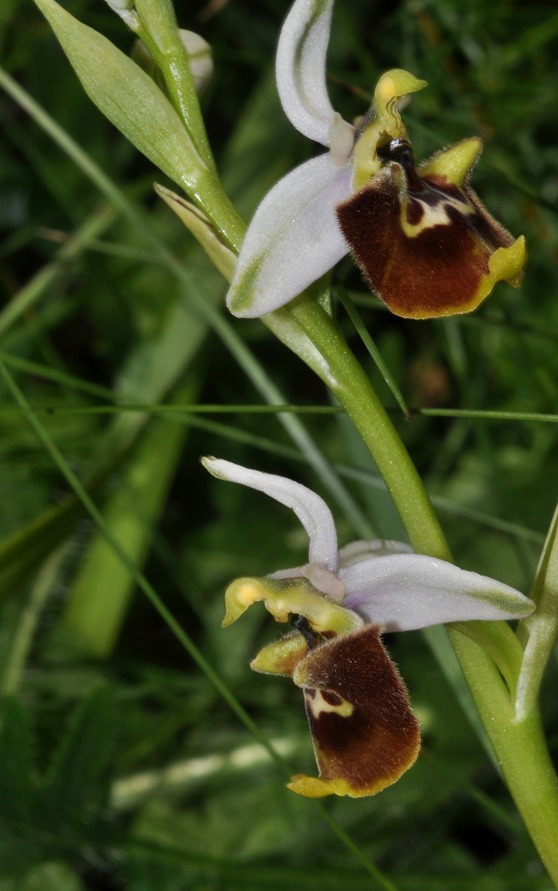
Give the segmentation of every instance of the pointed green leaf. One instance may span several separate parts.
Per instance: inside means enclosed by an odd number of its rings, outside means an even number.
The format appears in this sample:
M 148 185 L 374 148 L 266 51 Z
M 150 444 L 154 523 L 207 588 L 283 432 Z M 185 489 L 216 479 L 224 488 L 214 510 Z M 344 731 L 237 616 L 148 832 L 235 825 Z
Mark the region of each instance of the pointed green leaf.
M 164 94 L 144 71 L 103 36 L 74 18 L 53 0 L 34 0 L 49 22 L 70 62 L 88 95 L 106 117 L 148 158 L 169 177 L 189 191 L 197 190 L 201 180 L 208 172 L 178 115 Z

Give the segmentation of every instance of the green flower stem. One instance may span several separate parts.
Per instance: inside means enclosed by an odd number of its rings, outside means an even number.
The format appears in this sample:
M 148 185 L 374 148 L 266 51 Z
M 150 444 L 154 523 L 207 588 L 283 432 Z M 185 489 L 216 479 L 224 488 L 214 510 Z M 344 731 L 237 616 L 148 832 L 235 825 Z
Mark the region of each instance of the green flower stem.
M 145 45 L 163 75 L 171 102 L 183 121 L 200 155 L 211 171 L 215 172 L 215 164 L 209 143 L 189 61 L 189 55 L 181 40 L 173 6 L 170 0 L 136 0 L 135 7 L 139 17 L 140 25 L 135 32 Z
M 246 230 L 246 224 L 226 194 L 217 175 L 208 172 L 200 178 L 197 188 L 192 188 L 183 181 L 182 185 L 187 195 L 203 212 L 214 226 L 224 244 L 238 255 Z
M 508 786 L 528 831 L 553 882 L 558 886 L 558 780 L 547 747 L 538 709 L 535 704 L 522 721 L 515 721 L 514 706 L 500 681 L 500 676 L 494 663 L 486 652 L 456 630 L 448 629 L 449 635 Z
M 303 296 L 286 308 L 305 332 L 325 361 L 321 368 L 315 368 L 349 415 L 368 448 L 401 516 L 413 547 L 417 552 L 446 560 L 451 560 L 449 549 L 428 495 L 403 443 L 376 394 L 367 376 L 330 316 L 313 299 Z

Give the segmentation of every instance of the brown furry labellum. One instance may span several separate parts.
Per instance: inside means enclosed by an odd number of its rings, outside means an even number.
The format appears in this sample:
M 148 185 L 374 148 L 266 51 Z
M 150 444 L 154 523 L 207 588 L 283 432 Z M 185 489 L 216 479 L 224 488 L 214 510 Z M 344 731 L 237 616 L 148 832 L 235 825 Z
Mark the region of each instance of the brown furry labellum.
M 336 209 L 339 223 L 356 261 L 371 287 L 395 314 L 409 318 L 428 318 L 466 312 L 476 308 L 488 295 L 497 281 L 505 280 L 514 285 L 519 283 L 520 271 L 525 261 L 524 239 L 515 240 L 486 210 L 465 177 L 464 183 L 453 182 L 440 171 L 441 164 L 427 162 L 416 169 L 411 147 L 404 139 L 394 139 L 379 153 L 385 164 L 367 184 Z
M 411 710 L 405 686 L 395 666 L 382 644 L 379 625 L 368 625 L 359 630 L 321 642 L 309 649 L 308 653 L 299 663 L 293 675 L 294 683 L 303 688 L 306 708 L 320 778 L 298 775 L 292 778 L 288 788 L 308 797 L 320 797 L 331 794 L 361 797 L 375 794 L 398 780 L 416 760 L 420 746 L 419 726 Z

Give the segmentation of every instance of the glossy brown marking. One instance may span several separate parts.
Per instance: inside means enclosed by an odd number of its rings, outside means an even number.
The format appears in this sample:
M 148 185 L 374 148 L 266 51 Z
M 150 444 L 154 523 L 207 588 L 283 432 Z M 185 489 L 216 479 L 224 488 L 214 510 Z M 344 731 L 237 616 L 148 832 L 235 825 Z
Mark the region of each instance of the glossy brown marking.
M 330 690 L 323 690 L 322 693 L 322 697 L 324 701 L 333 706 L 338 706 L 342 705 L 343 699 L 336 693 Z
M 338 220 L 355 258 L 369 284 L 394 313 L 405 317 L 424 318 L 466 311 L 476 306 L 475 298 L 483 279 L 489 274 L 488 260 L 496 248 L 509 246 L 513 241 L 512 236 L 488 214 L 473 191 L 467 185 L 462 190 L 442 178 L 422 179 L 413 172 L 412 186 L 409 190 L 409 170 L 396 163 L 391 163 L 380 171 L 369 184 L 337 208 Z M 415 226 L 422 222 L 421 230 L 409 237 L 402 228 L 402 219 Z
M 419 201 L 413 200 L 409 200 L 406 207 L 406 217 L 409 224 L 416 225 L 420 222 L 423 217 L 425 212 L 424 207 Z
M 299 665 L 294 677 L 295 683 L 303 687 L 308 698 L 307 711 L 321 780 L 344 780 L 350 789 L 349 794 L 361 795 L 374 794 L 397 780 L 415 762 L 420 746 L 419 727 L 410 707 L 405 687 L 394 664 L 381 643 L 379 626 L 372 625 L 322 644 L 311 651 Z

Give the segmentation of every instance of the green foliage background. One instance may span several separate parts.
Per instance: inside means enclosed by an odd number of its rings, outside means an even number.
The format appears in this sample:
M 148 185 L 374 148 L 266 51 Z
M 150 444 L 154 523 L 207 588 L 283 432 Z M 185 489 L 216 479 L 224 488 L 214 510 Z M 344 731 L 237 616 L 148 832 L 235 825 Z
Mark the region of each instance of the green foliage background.
M 197 457 L 210 453 L 304 481 L 331 500 L 343 544 L 363 534 L 399 538 L 404 533 L 365 451 L 340 413 L 318 413 L 258 414 L 266 375 L 281 388 L 284 404 L 329 408 L 324 388 L 257 322 L 231 320 L 223 311 L 224 284 L 151 187 L 158 175 L 91 106 L 40 14 L 27 2 L 4 0 L 0 10 L 2 66 L 56 124 L 53 132 L 1 76 L 0 226 L 1 356 L 28 403 L 35 428 L 7 384 L 0 393 L 0 692 L 0 890 L 13 891 L 244 889 L 366 888 L 546 891 L 551 888 L 468 709 L 467 692 L 442 634 L 410 634 L 388 640 L 423 726 L 424 746 L 418 765 L 395 786 L 371 800 L 301 800 L 283 787 L 290 768 L 270 759 L 260 738 L 268 739 L 297 770 L 312 770 L 312 755 L 300 693 L 285 681 L 251 674 L 248 660 L 278 631 L 256 610 L 227 632 L 220 629 L 223 590 L 233 576 L 261 574 L 304 561 L 305 536 L 289 512 L 252 492 L 217 482 L 202 471 Z M 332 101 L 348 120 L 362 112 L 379 73 L 396 65 L 430 81 L 405 114 L 418 158 L 475 133 L 487 143 L 473 182 L 488 207 L 514 234 L 526 234 L 531 258 L 520 290 L 502 284 L 475 316 L 432 322 L 408 322 L 389 316 L 368 292 L 348 259 L 335 271 L 333 283 L 347 287 L 410 409 L 413 419 L 406 421 L 339 305 L 338 321 L 366 365 L 425 479 L 460 564 L 528 590 L 557 498 L 558 303 L 556 293 L 558 163 L 556 106 L 558 14 L 554 3 L 472 0 L 393 3 L 338 0 L 329 55 Z M 272 60 L 286 2 L 233 0 L 219 9 L 177 0 L 179 24 L 202 33 L 213 46 L 216 73 L 202 101 L 208 129 L 227 190 L 246 218 L 275 179 L 317 151 L 284 119 L 275 91 Z M 117 17 L 99 0 L 71 0 L 70 11 L 127 50 L 132 41 Z M 292 439 L 309 434 L 346 492 L 336 503 Z M 558 742 L 557 661 L 553 660 L 542 694 L 552 751 Z M 128 559 L 127 567 L 75 493 L 70 471 L 83 485 Z M 64 130 L 114 187 L 110 190 L 59 142 Z M 181 276 L 170 262 L 164 246 L 181 262 Z M 122 214 L 122 196 L 134 213 Z

